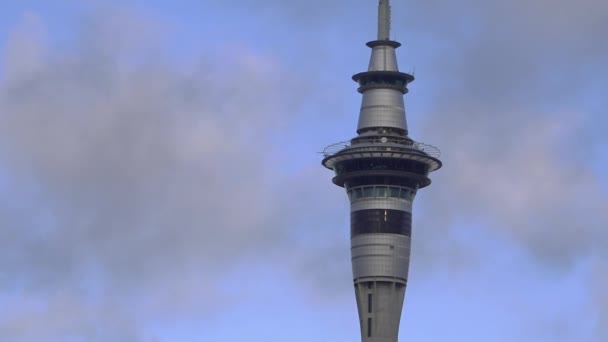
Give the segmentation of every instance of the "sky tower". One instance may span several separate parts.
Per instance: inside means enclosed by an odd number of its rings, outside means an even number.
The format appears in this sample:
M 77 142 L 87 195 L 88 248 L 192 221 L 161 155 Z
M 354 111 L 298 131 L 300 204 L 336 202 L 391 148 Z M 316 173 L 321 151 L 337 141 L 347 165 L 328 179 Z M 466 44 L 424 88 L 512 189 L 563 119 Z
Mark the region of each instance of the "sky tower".
M 390 39 L 390 0 L 379 0 L 378 39 L 367 43 L 372 50 L 368 71 L 354 75 L 352 79 L 359 84 L 358 90 L 363 96 L 357 130 L 357 136 L 348 141 L 330 145 L 324 151 L 323 166 L 336 172 L 333 183 L 346 189 L 351 205 L 351 250 L 353 277 L 362 338 L 362 342 L 397 342 L 399 326 L 408 275 L 410 253 L 412 214 L 412 204 L 417 191 L 431 183 L 428 174 L 440 168 L 439 152 L 436 148 L 415 141 L 408 135 L 403 96 L 408 92 L 407 85 L 414 80 L 414 76 L 399 71 L 395 51 L 401 44 Z

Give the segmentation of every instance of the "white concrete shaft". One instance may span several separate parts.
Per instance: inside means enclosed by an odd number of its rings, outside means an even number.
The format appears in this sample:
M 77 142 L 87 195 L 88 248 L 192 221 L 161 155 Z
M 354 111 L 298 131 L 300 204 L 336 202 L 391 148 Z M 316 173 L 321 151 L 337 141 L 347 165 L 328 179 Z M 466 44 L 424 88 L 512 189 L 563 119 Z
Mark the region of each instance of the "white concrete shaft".
M 351 212 L 362 210 L 377 209 L 384 209 L 405 211 L 411 213 L 412 213 L 412 201 L 404 199 L 388 197 L 384 198 L 372 198 L 362 198 L 351 201 Z
M 374 233 L 357 235 L 351 239 L 351 251 L 353 275 L 353 279 L 357 281 L 362 278 L 373 277 L 381 277 L 398 278 L 405 282 L 408 276 L 411 239 L 407 236 L 395 234 Z
M 355 288 L 361 331 L 361 338 L 362 342 L 397 342 L 398 338 L 399 326 L 405 293 L 406 285 L 400 282 L 381 281 L 369 280 L 371 281 L 360 282 L 355 284 Z

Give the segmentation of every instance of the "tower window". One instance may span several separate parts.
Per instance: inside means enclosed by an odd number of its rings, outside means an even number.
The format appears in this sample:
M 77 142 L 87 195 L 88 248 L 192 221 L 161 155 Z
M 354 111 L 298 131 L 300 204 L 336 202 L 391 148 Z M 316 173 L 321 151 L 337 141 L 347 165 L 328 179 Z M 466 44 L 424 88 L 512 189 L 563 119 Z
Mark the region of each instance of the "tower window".
M 370 318 L 372 317 L 368 318 L 368 327 L 367 336 L 370 337 L 372 336 L 372 318 Z
M 372 294 L 370 294 L 372 293 L 368 294 L 368 313 L 372 313 Z
M 355 199 L 361 198 L 363 196 L 362 191 L 362 189 L 361 188 L 357 188 L 356 190 L 355 188 Z
M 399 188 L 391 187 L 390 190 L 390 197 L 393 197 L 398 198 L 399 196 Z
M 377 188 L 376 189 L 377 197 L 386 197 L 386 190 L 388 190 L 384 187 L 379 187 Z
M 363 234 L 379 233 L 398 234 L 407 236 L 411 236 L 411 223 L 412 217 L 411 213 L 405 211 L 385 209 L 371 209 L 367 210 L 362 210 L 351 212 L 351 237 Z

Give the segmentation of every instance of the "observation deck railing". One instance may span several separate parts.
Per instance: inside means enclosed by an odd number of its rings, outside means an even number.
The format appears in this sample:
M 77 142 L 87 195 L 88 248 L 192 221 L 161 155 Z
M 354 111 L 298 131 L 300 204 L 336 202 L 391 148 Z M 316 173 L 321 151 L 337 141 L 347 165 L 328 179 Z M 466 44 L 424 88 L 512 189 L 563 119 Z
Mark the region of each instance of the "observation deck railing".
M 406 149 L 413 150 L 417 152 L 421 152 L 431 157 L 438 158 L 441 156 L 441 152 L 437 147 L 408 139 L 389 137 L 370 137 L 368 138 L 355 138 L 351 140 L 335 143 L 328 146 L 322 152 L 325 158 L 332 156 L 346 149 L 348 150 L 357 148 L 366 149 L 382 150 L 383 149 L 389 150 L 390 149 Z

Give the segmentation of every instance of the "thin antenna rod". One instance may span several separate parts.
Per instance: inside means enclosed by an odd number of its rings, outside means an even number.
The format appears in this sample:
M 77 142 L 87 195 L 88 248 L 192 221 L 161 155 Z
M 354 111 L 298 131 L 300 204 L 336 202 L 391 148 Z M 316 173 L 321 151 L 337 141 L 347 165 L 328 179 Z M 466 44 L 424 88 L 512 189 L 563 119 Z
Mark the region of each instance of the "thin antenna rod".
M 391 9 L 390 7 L 389 0 L 380 0 L 379 3 L 378 26 L 378 40 L 390 40 L 391 13 Z

